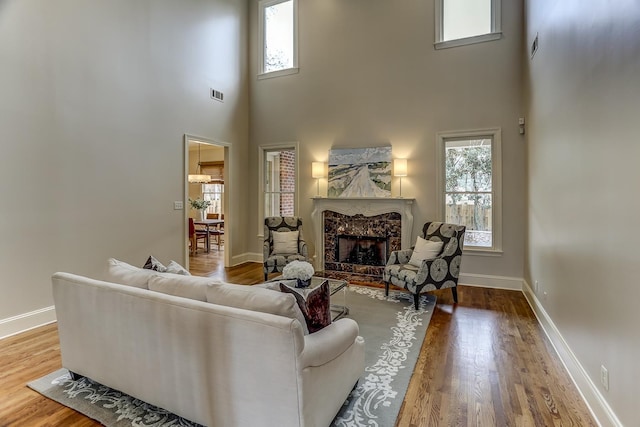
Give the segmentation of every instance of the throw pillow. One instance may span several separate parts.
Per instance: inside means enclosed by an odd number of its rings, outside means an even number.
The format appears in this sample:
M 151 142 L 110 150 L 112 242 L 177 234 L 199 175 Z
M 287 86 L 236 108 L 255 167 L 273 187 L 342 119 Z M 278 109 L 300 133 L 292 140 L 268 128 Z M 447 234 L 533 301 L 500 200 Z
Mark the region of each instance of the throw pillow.
M 170 273 L 172 273 L 187 276 L 191 276 L 190 272 L 178 263 L 173 260 L 171 260 L 169 264 L 167 266 L 165 272 Z
M 418 235 L 417 239 L 416 244 L 411 257 L 409 261 L 409 264 L 419 267 L 421 266 L 423 260 L 430 260 L 434 259 L 438 256 L 441 251 L 443 246 L 443 242 L 438 242 L 424 239 Z
M 107 270 L 105 276 L 105 281 L 132 286 L 145 289 L 148 289 L 148 281 L 150 277 L 157 275 L 155 271 L 140 268 L 129 264 L 125 262 L 110 258 L 108 262 Z
M 298 241 L 299 231 L 282 232 L 274 231 L 272 233 L 273 245 L 273 249 L 272 254 L 277 255 L 292 255 L 298 253 Z
M 325 280 L 321 285 L 306 292 L 306 297 L 297 291 L 280 282 L 280 290 L 284 293 L 290 293 L 294 295 L 297 303 L 305 319 L 309 333 L 313 333 L 322 329 L 331 323 L 330 299 L 330 289 L 328 281 Z
M 144 269 L 155 270 L 153 271 L 163 272 L 167 271 L 167 267 L 165 266 L 158 260 L 152 255 L 150 255 L 147 260 L 143 267 Z

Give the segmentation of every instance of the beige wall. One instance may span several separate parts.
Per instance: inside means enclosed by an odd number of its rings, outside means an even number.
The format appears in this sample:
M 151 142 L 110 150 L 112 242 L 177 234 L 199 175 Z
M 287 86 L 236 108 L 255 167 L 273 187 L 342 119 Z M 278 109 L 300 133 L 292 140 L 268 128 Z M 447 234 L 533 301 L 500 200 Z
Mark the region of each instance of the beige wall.
M 0 2 L 0 126 L 2 137 L 0 161 L 0 272 L 0 337 L 8 330 L 4 319 L 52 306 L 50 275 L 57 270 L 99 276 L 111 255 L 140 266 L 150 253 L 162 260 L 184 261 L 185 248 L 183 211 L 173 210 L 173 200 L 184 200 L 184 133 L 230 142 L 235 179 L 242 181 L 248 138 L 248 86 L 246 81 L 247 3 L 233 0 L 196 1 L 122 0 L 94 2 L 27 0 L 5 0 Z M 224 104 L 209 98 L 210 86 L 225 92 Z M 246 210 L 239 199 L 232 206 L 242 224 Z M 239 231 L 235 247 L 244 252 L 246 236 Z
M 409 176 L 402 181 L 403 196 L 416 198 L 414 236 L 418 235 L 424 222 L 436 219 L 435 142 L 437 132 L 495 127 L 502 127 L 503 152 L 504 254 L 498 257 L 464 256 L 462 273 L 522 278 L 525 223 L 525 139 L 518 134 L 518 117 L 523 116 L 521 64 L 522 1 L 503 1 L 503 24 L 504 38 L 498 41 L 434 51 L 434 17 L 433 2 L 306 0 L 299 2 L 299 74 L 257 81 L 257 0 L 252 0 L 250 10 L 250 89 L 251 93 L 250 136 L 251 145 L 250 182 L 258 182 L 258 147 L 263 144 L 293 141 L 300 142 L 300 211 L 305 223 L 311 253 L 314 247 L 310 215 L 312 208 L 310 198 L 316 194 L 316 182 L 311 177 L 311 161 L 326 161 L 329 148 L 362 147 L 392 144 L 394 157 L 409 157 Z M 250 211 L 258 212 L 258 185 L 250 187 Z M 254 237 L 251 248 L 255 252 L 260 252 L 261 240 Z M 398 179 L 393 182 L 394 195 L 398 192 Z M 320 189 L 326 193 L 326 179 Z
M 640 146 L 637 139 L 640 132 L 640 8 L 638 2 L 594 0 L 587 5 L 577 1 L 528 0 L 526 9 L 527 45 L 539 34 L 539 49 L 532 61 L 528 59 L 528 131 L 529 235 L 526 279 L 532 287 L 539 281 L 537 297 L 595 386 L 625 426 L 638 425 L 638 387 L 640 351 L 640 311 L 637 306 L 640 299 L 638 245 L 640 234 L 637 226 L 640 203 L 638 197 Z M 607 392 L 600 384 L 600 365 L 604 365 L 609 369 L 610 388 Z M 603 425 L 614 425 L 606 420 Z

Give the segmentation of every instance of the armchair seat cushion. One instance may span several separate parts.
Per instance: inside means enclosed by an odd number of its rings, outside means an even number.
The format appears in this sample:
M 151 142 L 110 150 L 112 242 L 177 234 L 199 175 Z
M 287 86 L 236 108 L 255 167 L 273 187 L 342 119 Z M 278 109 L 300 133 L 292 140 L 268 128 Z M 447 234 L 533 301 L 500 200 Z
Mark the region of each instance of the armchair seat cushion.
M 283 267 L 289 263 L 295 260 L 302 261 L 307 261 L 306 257 L 299 254 L 283 255 L 278 254 L 274 254 L 265 259 L 265 264 L 270 271 L 277 271 L 273 268 L 280 267 L 276 270 L 281 272 Z

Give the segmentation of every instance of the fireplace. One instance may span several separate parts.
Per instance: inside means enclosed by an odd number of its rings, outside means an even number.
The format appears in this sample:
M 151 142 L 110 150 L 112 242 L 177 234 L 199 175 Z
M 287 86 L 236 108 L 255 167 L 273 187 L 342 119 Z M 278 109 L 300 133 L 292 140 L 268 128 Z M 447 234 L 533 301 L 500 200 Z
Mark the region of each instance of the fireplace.
M 315 258 L 316 270 L 323 271 L 325 276 L 344 279 L 353 282 L 380 282 L 390 252 L 410 246 L 413 221 L 411 210 L 413 199 L 395 198 L 313 198 L 314 210 L 311 215 L 315 233 Z
M 375 266 L 384 266 L 388 257 L 388 238 L 380 236 L 358 236 L 341 234 L 337 236 L 337 242 L 336 249 L 337 251 L 336 258 L 339 263 L 345 263 Z
M 401 249 L 401 214 L 393 212 L 366 217 L 361 214 L 347 215 L 332 211 L 324 211 L 323 215 L 324 229 L 323 237 L 324 241 L 324 273 L 334 277 L 372 281 L 380 280 L 389 255 L 391 251 Z

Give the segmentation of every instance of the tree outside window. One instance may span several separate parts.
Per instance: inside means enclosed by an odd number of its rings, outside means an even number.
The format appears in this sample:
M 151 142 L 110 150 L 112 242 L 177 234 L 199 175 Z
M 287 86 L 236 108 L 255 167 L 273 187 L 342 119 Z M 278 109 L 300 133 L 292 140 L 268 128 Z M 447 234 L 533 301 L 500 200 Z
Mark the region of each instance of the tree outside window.
M 492 227 L 492 201 L 492 139 L 469 139 L 467 140 L 445 140 L 445 221 L 452 223 L 466 225 L 467 231 L 465 238 L 465 246 L 493 247 Z

